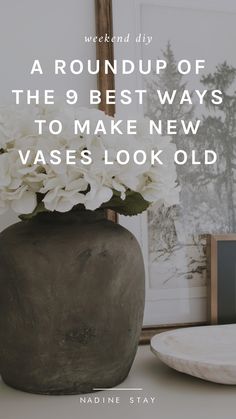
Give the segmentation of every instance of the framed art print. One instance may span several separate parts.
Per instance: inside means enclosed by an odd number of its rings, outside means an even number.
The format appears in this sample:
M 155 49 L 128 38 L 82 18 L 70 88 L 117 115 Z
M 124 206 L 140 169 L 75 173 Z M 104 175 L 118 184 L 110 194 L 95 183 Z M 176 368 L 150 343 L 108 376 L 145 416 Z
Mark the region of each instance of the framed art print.
M 167 209 L 163 206 L 153 206 L 143 215 L 130 219 L 120 217 L 120 221 L 136 235 L 142 247 L 146 264 L 146 304 L 144 322 L 145 327 L 156 327 L 205 323 L 207 319 L 207 286 L 206 235 L 210 233 L 232 233 L 236 227 L 235 159 L 236 153 L 234 141 L 236 126 L 236 96 L 234 90 L 236 79 L 236 55 L 232 55 L 236 33 L 235 21 L 236 17 L 236 5 L 234 1 L 182 1 L 140 0 L 124 1 L 121 8 L 121 0 L 113 0 L 112 7 L 113 12 L 114 58 L 118 60 L 130 60 L 137 64 L 141 61 L 147 65 L 151 61 L 152 71 L 143 76 L 138 70 L 128 75 L 119 74 L 115 76 L 115 85 L 118 92 L 128 88 L 133 94 L 134 99 L 129 106 L 122 106 L 117 99 L 116 112 L 120 115 L 143 115 L 155 121 L 162 121 L 162 135 L 166 134 L 166 123 L 168 119 L 176 121 L 185 120 L 195 122 L 199 119 L 202 123 L 197 135 L 183 135 L 179 127 L 171 139 L 178 149 L 185 150 L 190 163 L 177 167 L 178 182 L 181 188 L 180 203 Z M 188 74 L 179 74 L 176 67 L 181 60 L 188 61 L 193 69 L 197 59 L 205 62 L 205 68 L 199 75 L 190 70 Z M 178 100 L 161 102 L 160 95 L 167 91 L 170 97 L 175 89 L 177 100 L 186 89 L 191 92 L 191 100 L 179 106 Z M 216 109 L 207 96 L 211 90 L 220 88 L 224 91 L 224 104 Z M 215 165 L 209 166 L 202 164 L 205 158 L 204 151 L 208 149 L 214 149 L 221 158 Z M 168 65 L 160 74 L 156 74 L 154 65 L 157 59 L 165 61 Z M 143 100 L 140 107 L 140 100 L 135 93 L 143 90 Z M 197 91 L 207 95 L 202 104 Z M 193 151 L 196 161 L 193 163 Z
M 208 240 L 208 281 L 209 286 L 208 303 L 209 322 L 212 324 L 221 324 L 236 323 L 236 234 L 220 234 L 218 235 L 209 235 Z

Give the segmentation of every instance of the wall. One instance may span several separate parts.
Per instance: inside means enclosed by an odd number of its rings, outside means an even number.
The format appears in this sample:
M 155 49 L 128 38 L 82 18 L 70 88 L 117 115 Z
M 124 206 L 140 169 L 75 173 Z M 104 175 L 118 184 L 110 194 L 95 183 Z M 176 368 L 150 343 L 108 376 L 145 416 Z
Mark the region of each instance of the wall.
M 1 88 L 0 93 L 0 104 L 3 105 L 12 100 L 11 89 L 55 89 L 61 95 L 65 89 L 78 89 L 80 96 L 80 104 L 84 106 L 88 105 L 88 88 L 96 88 L 96 77 L 85 74 L 78 76 L 59 77 L 56 81 L 53 75 L 53 59 L 60 58 L 69 61 L 76 58 L 84 60 L 95 57 L 95 46 L 84 44 L 84 34 L 95 34 L 94 0 L 20 0 L 1 0 L 0 23 L 0 52 L 1 56 L 0 71 Z M 45 72 L 44 76 L 30 76 L 29 71 L 34 59 L 40 59 Z M 9 211 L 8 213 L 0 216 L 0 230 L 16 221 L 17 217 Z

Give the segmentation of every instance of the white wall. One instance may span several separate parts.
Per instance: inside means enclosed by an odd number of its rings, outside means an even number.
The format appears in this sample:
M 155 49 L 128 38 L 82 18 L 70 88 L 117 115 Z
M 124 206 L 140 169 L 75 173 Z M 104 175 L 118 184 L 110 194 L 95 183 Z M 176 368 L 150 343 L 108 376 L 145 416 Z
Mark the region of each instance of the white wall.
M 84 60 L 95 57 L 95 45 L 84 44 L 84 34 L 95 34 L 94 0 L 1 0 L 0 5 L 0 105 L 5 104 L 12 101 L 11 89 L 34 89 L 39 88 L 54 89 L 61 95 L 65 89 L 78 89 L 80 96 L 80 104 L 84 106 L 88 105 L 88 89 L 96 87 L 96 77 L 85 74 L 78 76 L 61 77 L 57 79 L 53 75 L 53 60 L 58 57 L 69 61 L 76 58 Z M 45 72 L 44 76 L 30 76 L 29 71 L 33 61 L 36 57 L 40 59 Z M 18 219 L 10 212 L 0 216 L 0 230 Z

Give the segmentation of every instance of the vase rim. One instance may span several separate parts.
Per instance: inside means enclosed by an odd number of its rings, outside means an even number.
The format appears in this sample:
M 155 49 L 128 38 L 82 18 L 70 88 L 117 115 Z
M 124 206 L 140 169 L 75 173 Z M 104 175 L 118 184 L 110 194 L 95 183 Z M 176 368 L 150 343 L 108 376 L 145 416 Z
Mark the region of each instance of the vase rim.
M 106 218 L 106 210 L 102 208 L 98 208 L 100 209 L 93 210 L 81 209 L 77 210 L 73 210 L 61 213 L 62 212 L 50 211 L 38 213 L 36 216 L 24 221 L 51 222 L 60 220 L 71 221 L 90 221 L 88 220 L 94 221 Z

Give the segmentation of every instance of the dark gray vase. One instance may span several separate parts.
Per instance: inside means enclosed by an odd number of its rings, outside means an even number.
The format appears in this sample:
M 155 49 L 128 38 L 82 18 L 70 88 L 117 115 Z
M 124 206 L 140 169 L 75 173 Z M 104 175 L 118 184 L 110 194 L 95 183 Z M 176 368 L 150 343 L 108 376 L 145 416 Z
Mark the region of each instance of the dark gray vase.
M 144 271 L 143 260 L 139 246 L 133 235 L 124 228 L 107 220 L 103 211 L 82 211 L 68 214 L 42 214 L 29 221 L 20 222 L 8 228 L 0 234 L 0 371 L 3 379 L 8 385 L 28 392 L 44 394 L 75 394 L 91 392 L 96 388 L 112 387 L 123 381 L 128 374 L 135 356 L 142 324 L 144 304 Z

